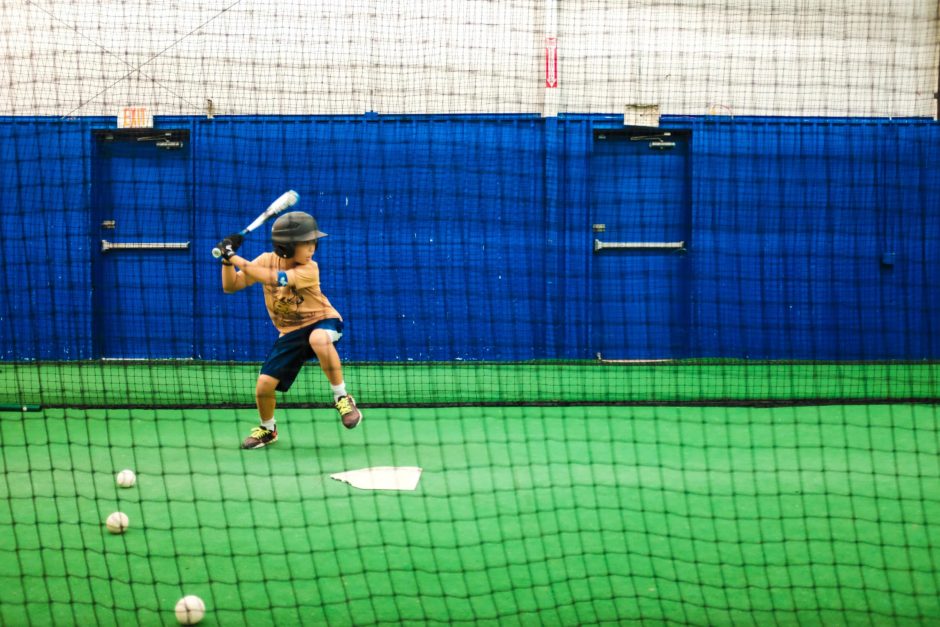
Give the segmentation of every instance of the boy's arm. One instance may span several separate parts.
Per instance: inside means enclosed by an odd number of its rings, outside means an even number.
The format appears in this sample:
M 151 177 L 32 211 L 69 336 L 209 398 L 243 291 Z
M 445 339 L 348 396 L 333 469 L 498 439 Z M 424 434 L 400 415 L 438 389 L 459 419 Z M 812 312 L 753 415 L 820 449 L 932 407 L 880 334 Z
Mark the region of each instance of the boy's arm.
M 227 269 L 233 275 L 236 280 L 236 284 L 231 291 L 237 291 L 254 283 L 259 282 L 266 285 L 275 285 L 286 284 L 286 273 L 254 263 L 237 255 L 232 255 L 228 260 L 241 272 L 235 272 L 232 266 L 223 266 L 223 289 L 225 289 L 225 273 Z M 285 275 L 280 278 L 279 275 Z
M 224 293 L 233 293 L 241 290 L 257 282 L 269 285 L 288 285 L 286 272 L 255 263 L 235 254 L 244 239 L 240 234 L 233 234 L 220 241 L 216 248 L 221 251 L 222 263 L 222 285 Z
M 222 264 L 222 284 L 223 292 L 228 293 L 234 293 L 244 289 L 255 282 L 248 275 L 243 272 L 236 272 L 235 267 L 232 263 Z
M 237 272 L 233 263 L 232 259 L 236 257 L 236 252 L 242 243 L 244 239 L 241 234 L 231 234 L 218 243 L 216 248 L 220 253 L 222 264 L 222 270 L 221 275 L 223 292 L 227 294 L 237 292 L 249 286 L 254 282 L 249 275 L 243 272 Z

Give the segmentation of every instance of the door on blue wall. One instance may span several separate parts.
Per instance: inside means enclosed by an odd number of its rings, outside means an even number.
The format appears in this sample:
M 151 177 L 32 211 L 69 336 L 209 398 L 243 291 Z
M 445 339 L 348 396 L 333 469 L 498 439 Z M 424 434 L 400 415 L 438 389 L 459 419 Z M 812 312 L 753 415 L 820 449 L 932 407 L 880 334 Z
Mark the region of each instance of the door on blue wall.
M 656 129 L 595 129 L 590 165 L 593 239 L 591 292 L 592 298 L 592 340 L 594 354 L 605 360 L 649 360 L 682 358 L 688 354 L 688 259 L 685 253 L 690 234 L 689 133 L 681 131 Z
M 193 259 L 190 244 L 193 232 L 193 174 L 188 131 L 155 129 L 110 129 L 93 131 L 93 165 L 91 201 L 93 205 L 94 313 L 95 352 L 97 357 L 119 359 L 147 359 L 192 358 L 194 349 Z

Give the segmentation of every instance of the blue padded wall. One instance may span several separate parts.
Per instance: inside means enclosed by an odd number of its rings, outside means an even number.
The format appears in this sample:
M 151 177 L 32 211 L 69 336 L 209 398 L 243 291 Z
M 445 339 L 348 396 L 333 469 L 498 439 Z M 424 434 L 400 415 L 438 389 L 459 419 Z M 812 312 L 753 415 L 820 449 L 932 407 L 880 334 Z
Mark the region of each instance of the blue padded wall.
M 5 359 L 83 359 L 91 357 L 91 286 L 90 248 L 94 243 L 89 235 L 88 192 L 88 156 L 91 127 L 104 119 L 85 118 L 79 119 L 0 117 L 0 257 L 3 261 L 0 284 L 0 358 Z
M 207 253 L 222 234 L 240 229 L 272 199 L 291 187 L 302 195 L 301 208 L 315 214 L 329 235 L 318 254 L 325 292 L 347 319 L 348 338 L 339 346 L 345 360 L 464 360 L 591 359 L 595 349 L 590 298 L 592 259 L 590 167 L 593 129 L 621 125 L 616 116 L 566 115 L 551 120 L 529 115 L 457 116 L 288 117 L 158 118 L 158 126 L 190 130 L 194 181 L 192 254 L 178 259 L 193 266 L 192 290 L 195 307 L 193 358 L 261 360 L 274 337 L 258 288 L 228 297 L 221 294 L 217 264 Z M 691 188 L 687 354 L 694 357 L 736 357 L 756 359 L 919 359 L 940 357 L 940 280 L 935 270 L 940 238 L 940 129 L 930 120 L 665 117 L 663 127 L 690 129 Z M 84 359 L 93 357 L 92 262 L 97 251 L 91 207 L 91 129 L 113 125 L 113 119 L 1 118 L 0 140 L 0 253 L 5 263 L 0 333 L 3 359 Z M 266 251 L 266 231 L 259 231 L 244 244 L 247 257 Z
M 315 215 L 327 236 L 317 254 L 323 290 L 344 316 L 349 340 L 339 345 L 347 358 L 362 360 L 530 359 L 547 356 L 541 339 L 544 232 L 542 221 L 543 126 L 538 118 L 498 117 L 472 118 L 323 118 L 231 119 L 198 124 L 195 151 L 211 146 L 212 159 L 197 159 L 197 250 L 208 250 L 225 231 L 234 231 L 282 190 L 295 189 L 302 199 L 298 207 Z M 202 356 L 211 359 L 261 359 L 274 338 L 259 289 L 226 297 L 206 299 L 206 316 L 198 321 L 204 339 Z M 219 271 L 212 259 L 199 260 L 199 285 L 217 285 Z M 253 256 L 271 248 L 265 233 L 247 240 L 245 256 Z
M 930 249 L 936 250 L 940 236 L 940 172 L 932 147 L 940 138 L 937 124 L 930 121 L 811 119 L 715 119 L 691 120 L 694 138 L 693 179 L 693 355 L 705 357 L 743 357 L 755 359 L 920 359 L 940 356 L 938 339 L 931 328 L 937 318 L 937 281 L 930 273 Z

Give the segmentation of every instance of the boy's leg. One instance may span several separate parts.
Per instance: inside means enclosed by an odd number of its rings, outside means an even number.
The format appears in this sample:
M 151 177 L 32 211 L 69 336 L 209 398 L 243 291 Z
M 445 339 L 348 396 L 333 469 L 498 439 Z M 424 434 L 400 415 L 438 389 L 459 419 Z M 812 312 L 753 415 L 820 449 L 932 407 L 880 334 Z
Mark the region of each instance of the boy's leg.
M 279 380 L 266 374 L 260 374 L 256 384 L 256 404 L 258 409 L 260 420 L 263 422 L 273 419 L 276 402 L 276 390 Z
M 345 386 L 343 378 L 341 362 L 329 333 L 323 329 L 315 329 L 310 335 L 309 342 L 319 361 L 321 368 L 326 376 L 334 391 L 335 408 L 339 411 L 344 426 L 348 429 L 356 427 L 362 419 L 362 415 L 355 403 L 353 397 L 345 392 Z
M 343 378 L 341 362 L 337 351 L 327 331 L 320 329 L 315 329 L 310 335 L 309 342 L 317 357 L 321 368 L 325 374 L 331 385 L 339 385 L 343 383 Z
M 260 374 L 256 384 L 256 404 L 258 408 L 259 417 L 262 424 L 255 428 L 243 443 L 243 448 L 248 449 L 260 448 L 273 443 L 277 440 L 277 429 L 273 420 L 276 401 L 276 386 L 280 383 L 278 379 L 265 374 Z

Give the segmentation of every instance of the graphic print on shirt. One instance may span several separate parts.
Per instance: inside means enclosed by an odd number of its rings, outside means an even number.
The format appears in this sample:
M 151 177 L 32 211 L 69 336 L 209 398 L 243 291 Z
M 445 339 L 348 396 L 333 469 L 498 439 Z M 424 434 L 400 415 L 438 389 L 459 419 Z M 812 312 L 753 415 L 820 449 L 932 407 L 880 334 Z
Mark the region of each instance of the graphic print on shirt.
M 304 317 L 298 311 L 299 306 L 304 302 L 304 297 L 292 286 L 285 287 L 272 287 L 271 290 L 273 296 L 272 303 L 272 309 L 274 313 L 284 324 L 288 325 L 301 322 Z

